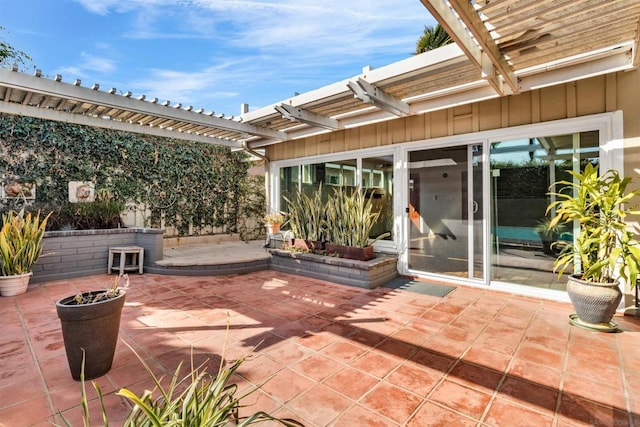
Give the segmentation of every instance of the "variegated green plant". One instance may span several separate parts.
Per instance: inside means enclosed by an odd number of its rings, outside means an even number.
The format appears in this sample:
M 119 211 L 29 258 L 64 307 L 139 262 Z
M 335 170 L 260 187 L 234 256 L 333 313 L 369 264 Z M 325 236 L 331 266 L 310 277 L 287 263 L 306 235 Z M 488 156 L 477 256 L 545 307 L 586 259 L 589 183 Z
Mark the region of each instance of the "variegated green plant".
M 42 240 L 44 236 L 47 221 L 51 213 L 41 219 L 40 212 L 33 214 L 21 210 L 20 212 L 8 211 L 2 215 L 2 227 L 0 230 L 0 271 L 3 276 L 8 276 L 29 273 L 32 269 L 33 264 L 37 261 L 42 252 L 43 246 Z
M 373 211 L 373 205 L 372 198 L 368 198 L 360 188 L 354 189 L 349 189 L 342 187 L 336 187 L 326 204 L 326 214 L 325 225 L 327 232 L 327 238 L 329 242 L 341 245 L 359 247 L 365 247 L 372 243 L 370 236 L 371 231 L 375 225 L 380 213 Z M 385 237 L 389 233 L 385 233 L 372 241 Z
M 283 197 L 287 204 L 288 211 L 286 223 L 296 238 L 315 241 L 319 241 L 323 239 L 324 235 L 325 205 L 322 201 L 322 183 L 319 187 L 311 196 L 297 190 L 291 198 Z
M 560 276 L 568 267 L 575 267 L 574 272 L 582 279 L 588 282 L 614 283 L 619 274 L 631 287 L 636 285 L 640 259 L 640 246 L 625 220 L 629 214 L 640 214 L 629 204 L 640 195 L 639 191 L 627 191 L 627 187 L 631 181 L 629 177 L 622 178 L 617 171 L 611 170 L 599 177 L 597 168 L 588 163 L 583 173 L 568 171 L 574 178 L 572 182 L 560 180 L 550 187 L 563 186 L 559 191 L 549 193 L 557 199 L 548 206 L 547 213 L 554 213 L 548 226 L 549 230 L 560 224 L 570 225 L 576 220 L 579 225 L 579 232 L 573 244 L 569 244 L 558 256 L 553 266 Z
M 116 394 L 125 398 L 131 403 L 132 407 L 122 425 L 127 427 L 208 427 L 246 426 L 267 421 L 273 421 L 288 427 L 303 427 L 301 423 L 289 418 L 277 418 L 261 411 L 245 416 L 240 415 L 240 410 L 247 407 L 240 402 L 257 389 L 252 390 L 242 395 L 237 395 L 237 385 L 230 382 L 238 369 L 244 362 L 247 356 L 241 358 L 227 365 L 222 357 L 217 374 L 213 376 L 206 371 L 206 362 L 194 368 L 193 357 L 191 363 L 191 371 L 183 377 L 180 376 L 181 362 L 175 370 L 168 385 L 162 385 L 162 378 L 158 378 L 144 360 L 125 342 L 147 371 L 154 385 L 154 390 L 147 390 L 138 395 L 126 388 L 120 389 Z M 81 400 L 83 411 L 83 421 L 85 426 L 92 426 L 84 378 L 84 355 L 83 357 L 81 379 Z M 101 390 L 97 383 L 93 382 L 100 404 L 103 427 L 109 427 L 109 419 Z M 72 427 L 70 421 L 60 413 L 60 417 L 64 426 Z

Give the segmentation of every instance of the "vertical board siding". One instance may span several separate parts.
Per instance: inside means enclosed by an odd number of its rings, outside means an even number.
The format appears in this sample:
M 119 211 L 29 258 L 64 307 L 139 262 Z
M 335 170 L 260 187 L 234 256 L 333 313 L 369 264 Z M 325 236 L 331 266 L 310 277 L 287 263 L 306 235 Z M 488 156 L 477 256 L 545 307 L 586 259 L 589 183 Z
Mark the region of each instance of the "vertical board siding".
M 543 122 L 620 110 L 624 110 L 624 139 L 635 138 L 627 143 L 640 146 L 640 79 L 640 71 L 631 71 L 602 76 L 534 90 L 522 93 L 432 112 L 416 116 L 401 118 L 377 123 L 358 128 L 343 130 L 304 139 L 282 143 L 267 147 L 267 155 L 272 160 L 279 160 L 376 147 L 414 141 Z

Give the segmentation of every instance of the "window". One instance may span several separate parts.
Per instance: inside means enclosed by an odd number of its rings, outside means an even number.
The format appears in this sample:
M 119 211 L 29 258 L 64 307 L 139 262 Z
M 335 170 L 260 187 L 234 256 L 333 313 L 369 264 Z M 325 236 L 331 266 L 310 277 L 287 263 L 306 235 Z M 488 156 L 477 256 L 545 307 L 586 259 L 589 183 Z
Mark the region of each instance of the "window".
M 390 233 L 384 240 L 392 240 L 391 232 L 393 228 L 393 155 L 381 156 L 361 159 L 360 174 L 358 167 L 358 159 L 333 160 L 329 162 L 311 163 L 280 168 L 280 192 L 279 197 L 280 209 L 287 211 L 285 197 L 290 198 L 294 192 L 299 190 L 308 194 L 312 193 L 322 186 L 323 192 L 323 201 L 327 198 L 334 186 L 342 186 L 348 188 L 356 188 L 358 181 L 358 176 L 361 176 L 361 186 L 373 201 L 373 211 L 380 213 L 379 217 L 370 237 L 375 238 L 386 233 Z M 300 183 L 297 176 L 301 176 Z

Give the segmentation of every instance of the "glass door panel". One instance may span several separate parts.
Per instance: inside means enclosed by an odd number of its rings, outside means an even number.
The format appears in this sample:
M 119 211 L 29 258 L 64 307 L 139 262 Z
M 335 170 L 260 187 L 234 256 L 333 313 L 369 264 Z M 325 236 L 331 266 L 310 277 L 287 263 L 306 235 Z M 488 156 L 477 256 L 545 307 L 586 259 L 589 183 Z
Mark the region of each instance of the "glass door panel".
M 463 146 L 414 151 L 409 153 L 409 230 L 408 269 L 460 277 L 471 277 L 482 276 L 482 240 L 474 230 L 481 219 L 482 211 L 481 173 L 476 172 L 481 169 L 481 162 L 473 156 L 474 146 Z M 476 255 L 476 240 L 480 241 L 479 246 L 480 256 Z M 477 261 L 479 265 L 479 273 L 474 273 Z M 481 149 L 477 154 L 481 156 Z
M 598 165 L 599 161 L 599 131 L 491 142 L 490 149 L 491 210 L 491 280 L 549 289 L 565 290 L 566 279 L 557 277 L 553 270 L 553 264 L 557 254 L 565 244 L 572 242 L 574 237 L 570 227 L 553 234 L 540 233 L 539 225 L 544 223 L 546 216 L 546 208 L 553 199 L 549 192 L 550 183 L 562 180 L 572 181 L 568 171 L 583 170 L 587 162 Z

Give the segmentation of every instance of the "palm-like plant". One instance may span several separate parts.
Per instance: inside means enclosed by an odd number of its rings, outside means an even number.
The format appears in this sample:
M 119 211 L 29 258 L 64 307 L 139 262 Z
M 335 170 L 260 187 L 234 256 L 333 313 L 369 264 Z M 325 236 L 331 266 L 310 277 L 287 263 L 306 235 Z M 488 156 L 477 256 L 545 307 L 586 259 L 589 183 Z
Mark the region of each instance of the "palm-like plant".
M 419 54 L 431 50 L 441 47 L 453 42 L 453 40 L 439 23 L 435 27 L 425 26 L 423 35 L 418 39 L 416 46 L 415 54 Z
M 611 283 L 615 282 L 617 274 L 633 287 L 637 281 L 640 258 L 640 247 L 632 232 L 624 220 L 628 215 L 640 213 L 628 205 L 632 199 L 640 195 L 639 191 L 626 191 L 630 178 L 623 178 L 615 171 L 611 170 L 599 177 L 598 167 L 588 164 L 583 173 L 568 171 L 574 178 L 573 182 L 561 181 L 554 184 L 565 186 L 558 192 L 549 193 L 556 197 L 556 201 L 548 205 L 547 212 L 556 212 L 548 226 L 550 230 L 559 224 L 570 224 L 574 221 L 579 222 L 580 230 L 574 244 L 569 244 L 556 259 L 555 269 L 560 275 L 568 268 L 577 264 L 579 268 L 578 274 L 582 280 L 589 282 Z

